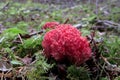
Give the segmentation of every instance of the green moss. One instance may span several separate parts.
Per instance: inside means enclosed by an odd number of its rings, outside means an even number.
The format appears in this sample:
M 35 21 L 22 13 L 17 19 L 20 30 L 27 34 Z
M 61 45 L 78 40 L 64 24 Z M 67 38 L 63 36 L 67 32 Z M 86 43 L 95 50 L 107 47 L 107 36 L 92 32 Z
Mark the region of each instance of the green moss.
M 76 68 L 78 67 L 73 66 L 69 66 L 71 67 L 68 67 L 67 73 L 68 73 L 67 77 L 69 78 L 67 79 L 74 80 L 90 80 L 90 76 L 89 72 L 86 68 L 82 67 Z

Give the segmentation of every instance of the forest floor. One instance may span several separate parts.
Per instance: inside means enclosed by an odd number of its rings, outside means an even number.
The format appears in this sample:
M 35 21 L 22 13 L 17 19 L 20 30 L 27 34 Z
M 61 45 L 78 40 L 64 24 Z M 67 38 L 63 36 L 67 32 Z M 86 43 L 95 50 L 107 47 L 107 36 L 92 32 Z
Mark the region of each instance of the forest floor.
M 120 25 L 120 11 L 119 0 L 113 1 L 112 0 L 107 2 L 101 3 L 85 2 L 81 2 L 77 0 L 74 0 L 77 2 L 73 2 L 73 0 L 70 0 L 70 2 L 64 2 L 58 3 L 61 1 L 59 0 L 55 0 L 59 2 L 49 2 L 34 3 L 30 1 L 28 1 L 25 3 L 11 2 L 13 1 L 5 2 L 1 2 L 0 5 L 0 76 L 1 80 L 120 80 Z M 64 24 L 68 23 L 78 28 L 78 30 L 82 32 L 82 36 L 89 38 L 91 48 L 93 53 L 92 58 L 79 66 L 72 65 L 68 66 L 65 64 L 58 64 L 56 61 L 52 60 L 48 61 L 44 56 L 43 53 L 43 49 L 41 45 L 45 32 L 43 32 L 42 27 L 46 22 L 52 22 L 55 21 Z M 63 74 L 65 75 L 61 75 L 61 73 Z

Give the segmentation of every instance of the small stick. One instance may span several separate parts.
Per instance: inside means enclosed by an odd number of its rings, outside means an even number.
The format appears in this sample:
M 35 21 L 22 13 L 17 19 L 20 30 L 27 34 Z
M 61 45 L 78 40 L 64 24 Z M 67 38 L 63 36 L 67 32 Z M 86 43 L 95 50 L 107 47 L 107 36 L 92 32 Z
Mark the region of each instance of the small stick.
M 40 34 L 45 32 L 45 30 L 40 30 L 39 32 L 35 32 L 35 33 L 22 35 L 20 33 L 21 38 L 29 38 L 35 35 Z
M 69 22 L 69 18 L 67 18 L 64 23 L 65 24 L 67 24 Z
M 18 36 L 22 44 L 23 44 L 23 41 L 19 33 Z
M 105 62 L 107 64 L 106 69 L 113 72 L 118 72 L 120 75 L 120 68 L 115 65 L 110 64 L 107 59 L 108 58 L 106 58 L 101 55 L 101 57 Z

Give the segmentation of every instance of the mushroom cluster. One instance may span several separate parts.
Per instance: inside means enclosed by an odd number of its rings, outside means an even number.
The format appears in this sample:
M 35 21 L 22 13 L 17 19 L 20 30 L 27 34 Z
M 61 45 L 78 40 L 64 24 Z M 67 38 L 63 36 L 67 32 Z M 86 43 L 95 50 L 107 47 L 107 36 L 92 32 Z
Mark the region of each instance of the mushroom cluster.
M 67 24 L 58 24 L 55 29 L 52 29 L 45 34 L 44 37 L 43 41 L 42 42 L 42 46 L 44 50 L 44 55 L 48 58 L 52 58 L 57 61 L 59 62 L 67 60 L 71 63 L 77 65 L 79 65 L 83 63 L 91 57 L 91 49 L 89 43 L 89 42 L 86 37 L 84 37 L 82 36 L 80 31 L 72 26 L 73 25 Z M 50 25 L 51 27 L 51 24 Z

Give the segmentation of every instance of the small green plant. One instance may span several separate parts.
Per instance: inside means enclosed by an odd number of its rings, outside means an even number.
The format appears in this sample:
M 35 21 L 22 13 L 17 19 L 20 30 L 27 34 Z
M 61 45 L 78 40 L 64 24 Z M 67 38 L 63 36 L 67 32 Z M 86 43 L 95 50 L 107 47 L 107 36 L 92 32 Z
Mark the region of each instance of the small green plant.
M 114 79 L 116 80 L 120 80 L 120 76 L 119 76 Z
M 90 76 L 89 72 L 86 68 L 82 67 L 77 68 L 76 66 L 72 66 L 68 67 L 68 71 L 67 69 L 68 77 L 67 75 L 68 79 L 73 80 L 90 80 Z
M 45 57 L 40 54 L 36 54 L 36 59 L 37 60 L 34 65 L 33 63 L 33 67 L 34 66 L 29 72 L 28 70 L 27 76 L 28 80 L 45 80 L 50 78 L 45 76 L 45 75 L 47 72 L 52 66 L 53 65 L 48 64 L 45 58 Z
M 27 31 L 25 32 L 29 31 L 27 29 L 29 26 L 27 22 L 22 21 L 18 22 L 16 25 L 15 23 L 16 27 L 17 27 L 22 30 Z
M 0 37 L 1 39 L 1 43 L 0 41 L 1 45 L 0 43 L 0 48 L 4 47 L 7 48 L 5 47 L 10 47 L 13 43 L 12 42 L 15 38 L 17 36 L 20 34 L 24 34 L 27 33 L 21 30 L 22 29 L 14 28 L 9 28 L 5 30 L 4 30 Z
M 114 35 L 115 36 L 109 36 L 108 38 L 108 36 L 104 38 L 104 43 L 103 41 L 102 45 L 100 45 L 99 49 L 103 56 L 107 58 L 108 58 L 108 60 L 112 63 L 117 64 L 115 63 L 119 64 L 119 60 L 116 59 L 120 57 L 120 53 L 119 55 L 120 51 L 120 47 L 119 49 L 120 43 L 120 38 Z
M 108 78 L 106 77 L 101 77 L 100 80 L 108 80 Z
M 41 49 L 42 49 L 41 44 L 43 36 L 41 35 L 38 35 L 34 36 L 30 38 L 25 40 L 23 38 L 23 44 L 19 44 L 18 47 L 17 52 L 19 56 L 23 57 L 27 54 L 29 54 L 33 55 L 33 54 Z M 20 54 L 19 55 L 19 53 L 20 53 Z
M 110 19 L 115 22 L 120 22 L 119 19 L 120 21 L 119 15 L 120 17 L 119 11 L 120 13 L 120 8 L 118 7 L 113 7 L 111 10 L 111 14 L 109 16 Z

